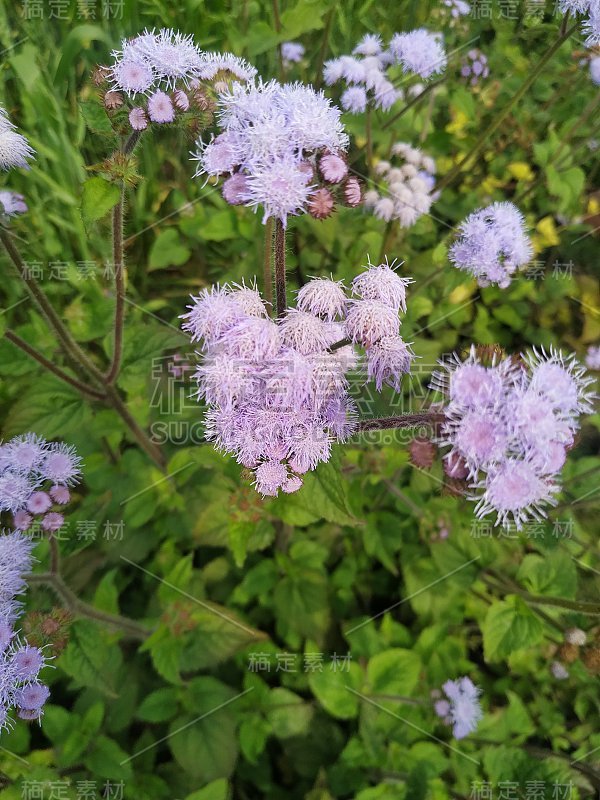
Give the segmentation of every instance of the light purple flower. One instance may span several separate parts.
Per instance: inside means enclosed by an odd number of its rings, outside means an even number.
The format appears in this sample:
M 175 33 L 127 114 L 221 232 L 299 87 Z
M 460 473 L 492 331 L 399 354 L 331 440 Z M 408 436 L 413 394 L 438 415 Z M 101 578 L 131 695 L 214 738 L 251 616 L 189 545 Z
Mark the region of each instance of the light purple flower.
M 410 278 L 401 278 L 394 268 L 394 262 L 390 265 L 387 261 L 376 266 L 369 263 L 369 267 L 352 281 L 352 293 L 363 300 L 377 300 L 391 307 L 396 311 L 406 312 L 406 288 L 414 281 Z
M 281 54 L 285 64 L 288 65 L 301 62 L 305 52 L 304 46 L 298 42 L 284 42 L 281 46 Z
M 157 91 L 148 99 L 148 114 L 151 120 L 156 123 L 163 124 L 172 122 L 175 117 L 175 113 L 172 101 L 168 95 L 161 91 Z
M 513 203 L 506 202 L 494 204 L 471 214 L 460 224 L 458 238 L 450 250 L 450 259 L 455 266 L 470 273 L 477 279 L 480 286 L 498 285 L 504 289 L 510 284 L 512 276 L 518 268 L 523 266 L 531 259 L 533 251 L 522 214 Z
M 14 167 L 28 167 L 27 160 L 34 157 L 34 151 L 27 142 L 26 138 L 17 132 L 15 127 L 10 121 L 4 108 L 0 107 L 0 169 L 4 170 L 8 170 Z
M 298 309 L 326 320 L 331 321 L 345 314 L 347 299 L 345 288 L 342 281 L 337 282 L 332 279 L 322 278 L 316 278 L 308 282 L 298 291 L 297 304 Z
M 446 418 L 435 438 L 439 446 L 451 448 L 444 460 L 466 467 L 463 476 L 472 479 L 470 499 L 475 502 L 477 517 L 496 514 L 495 524 L 507 528 L 514 524 L 519 529 L 529 520 L 540 521 L 545 515 L 547 506 L 556 505 L 557 480 L 578 427 L 580 414 L 591 412 L 594 395 L 590 390 L 591 379 L 573 356 L 566 356 L 552 348 L 549 356 L 543 351 L 522 355 L 520 366 L 506 358 L 483 365 L 473 348 L 464 363 L 457 355 L 442 363 L 443 371 L 434 372 L 431 386 L 444 394 L 447 401 L 444 412 Z
M 0 191 L 0 206 L 2 209 L 4 214 L 9 217 L 25 213 L 29 210 L 22 195 L 11 191 Z
M 589 369 L 596 370 L 600 370 L 600 345 L 593 345 L 588 348 L 585 360 L 586 365 Z
M 450 680 L 444 683 L 442 688 L 448 700 L 449 707 L 443 706 L 435 709 L 439 716 L 443 710 L 445 718 L 449 718 L 449 723 L 453 725 L 453 734 L 456 739 L 461 739 L 475 731 L 483 715 L 479 699 L 480 691 L 467 676 L 454 681 Z
M 342 107 L 347 111 L 354 114 L 363 113 L 367 107 L 367 94 L 365 89 L 361 86 L 349 86 L 343 93 L 340 100 Z
M 401 64 L 405 72 L 413 72 L 424 78 L 428 78 L 445 70 L 447 63 L 447 57 L 443 46 L 441 34 L 432 34 L 425 29 L 421 28 L 404 34 L 395 34 L 390 43 L 390 50 L 397 63 Z
M 146 129 L 148 125 L 148 119 L 145 110 L 140 107 L 134 107 L 129 113 L 129 121 L 132 128 L 134 130 L 140 131 Z

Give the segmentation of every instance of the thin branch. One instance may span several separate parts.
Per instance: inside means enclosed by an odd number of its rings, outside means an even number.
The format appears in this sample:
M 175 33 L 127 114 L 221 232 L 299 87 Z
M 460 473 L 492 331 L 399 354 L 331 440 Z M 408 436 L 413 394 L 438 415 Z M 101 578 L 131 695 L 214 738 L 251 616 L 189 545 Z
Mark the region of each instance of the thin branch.
M 270 217 L 265 224 L 264 251 L 263 276 L 263 288 L 265 301 L 272 306 L 273 294 L 273 273 L 272 269 L 273 251 L 273 221 Z
M 419 412 L 419 413 L 369 419 L 360 421 L 355 432 L 360 433 L 369 431 L 419 427 L 426 425 L 436 426 L 445 420 L 445 415 L 438 412 Z
M 30 295 L 37 306 L 50 329 L 54 331 L 66 354 L 74 363 L 79 365 L 98 381 L 102 382 L 104 377 L 100 369 L 92 362 L 75 341 L 34 278 L 30 274 L 25 264 L 6 229 L 0 226 L 0 240 L 4 246 L 19 276 L 23 281 Z
M 382 130 L 386 130 L 404 115 L 409 110 L 435 88 L 443 83 L 447 79 L 443 77 L 427 85 L 423 91 L 413 98 L 395 115 L 382 126 Z
M 76 389 L 87 398 L 95 400 L 104 400 L 106 396 L 100 392 L 72 377 L 55 365 L 41 353 L 27 343 L 27 341 L 9 329 L 4 334 L 5 338 L 16 346 L 54 375 L 61 380 Z
M 275 224 L 274 259 L 275 265 L 276 310 L 278 319 L 283 316 L 287 307 L 286 276 L 286 256 L 285 249 L 286 245 L 285 234 L 285 229 L 281 220 L 276 219 Z
M 122 632 L 130 638 L 144 640 L 150 635 L 151 631 L 141 624 L 129 618 L 102 611 L 79 599 L 66 584 L 61 576 L 52 572 L 34 573 L 27 576 L 27 584 L 45 585 L 52 589 L 67 609 L 77 616 L 92 619 Z

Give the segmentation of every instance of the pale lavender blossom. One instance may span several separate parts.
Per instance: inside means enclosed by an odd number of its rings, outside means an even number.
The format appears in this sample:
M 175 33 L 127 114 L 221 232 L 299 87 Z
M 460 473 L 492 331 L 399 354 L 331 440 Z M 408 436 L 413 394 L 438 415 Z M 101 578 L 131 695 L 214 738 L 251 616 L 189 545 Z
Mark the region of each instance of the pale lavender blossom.
M 456 739 L 461 739 L 475 731 L 483 715 L 479 698 L 480 691 L 467 676 L 454 680 L 444 682 L 442 689 L 448 701 L 441 700 L 435 703 L 436 714 L 453 726 L 453 734 Z
M 529 520 L 540 521 L 545 516 L 547 507 L 555 505 L 559 489 L 558 478 L 579 426 L 579 416 L 592 410 L 594 396 L 589 387 L 593 381 L 573 356 L 566 356 L 554 349 L 522 355 L 519 364 L 508 358 L 492 358 L 488 364 L 483 364 L 473 347 L 464 362 L 457 355 L 441 364 L 444 369 L 433 374 L 432 387 L 442 392 L 447 402 L 444 408 L 445 420 L 436 436 L 438 445 L 450 448 L 443 459 L 464 466 L 464 477 L 470 479 L 472 492 L 469 496 L 476 504 L 476 516 L 481 517 L 495 513 L 495 524 L 520 529 Z
M 281 55 L 285 66 L 289 66 L 293 63 L 300 63 L 305 53 L 305 48 L 300 42 L 284 42 L 281 46 Z
M 28 209 L 23 195 L 8 190 L 0 191 L 0 208 L 7 217 L 17 216 L 15 215 L 26 213 Z
M 8 170 L 15 167 L 28 167 L 27 160 L 34 157 L 34 150 L 29 146 L 27 139 L 16 131 L 16 126 L 11 123 L 4 108 L 0 107 L 0 169 L 7 171 Z
M 386 259 L 384 263 L 375 266 L 369 262 L 368 267 L 352 281 L 352 293 L 363 300 L 377 300 L 392 308 L 397 312 L 401 311 L 406 313 L 406 289 L 413 282 L 413 278 L 401 278 L 394 267 L 394 261 L 390 265 Z
M 590 65 L 589 63 L 590 72 L 590 76 L 594 84 L 600 86 L 600 56 L 597 56 L 590 59 Z
M 587 37 L 586 44 L 589 47 L 595 47 L 600 45 L 600 0 L 559 0 L 560 9 L 565 12 L 584 14 L 588 15 L 583 24 L 583 30 Z
M 342 93 L 340 100 L 342 107 L 347 111 L 354 114 L 362 113 L 366 110 L 367 104 L 367 94 L 364 88 L 360 86 L 350 86 Z
M 390 43 L 390 51 L 396 62 L 400 64 L 405 72 L 412 72 L 423 78 L 428 78 L 445 70 L 447 63 L 447 58 L 444 48 L 441 34 L 433 34 L 423 28 L 419 28 L 408 33 L 394 35 Z
M 450 13 L 453 19 L 456 19 L 462 16 L 468 15 L 471 10 L 470 4 L 464 0 L 443 0 L 445 6 L 450 9 Z
M 509 202 L 495 203 L 471 214 L 459 226 L 457 240 L 450 249 L 450 259 L 455 266 L 472 274 L 482 287 L 496 284 L 502 288 L 508 287 L 515 272 L 530 261 L 533 251 L 522 214 L 515 205 Z
M 337 282 L 332 279 L 322 278 L 315 278 L 308 282 L 298 291 L 297 306 L 300 311 L 304 311 L 318 317 L 331 321 L 344 316 L 347 304 L 347 295 L 342 281 Z
M 588 348 L 585 360 L 586 365 L 589 369 L 596 370 L 600 370 L 600 345 L 593 345 Z
M 355 328 L 355 339 L 367 347 L 368 379 L 373 379 L 379 391 L 386 382 L 399 389 L 400 376 L 408 371 L 413 354 L 397 335 L 399 325 L 398 310 L 404 305 L 406 280 L 396 276 L 387 263 L 378 267 L 364 287 L 366 293 L 386 298 L 388 304 L 370 299 L 348 299 L 341 281 L 324 278 L 313 279 L 299 290 L 297 308 L 289 308 L 276 322 L 266 316 L 266 307 L 255 288 L 220 286 L 202 290 L 184 316 L 183 328 L 202 346 L 201 359 L 196 371 L 197 397 L 206 401 L 205 434 L 218 450 L 232 454 L 240 464 L 254 472 L 254 484 L 258 492 L 267 497 L 298 491 L 303 484 L 302 475 L 330 458 L 333 443 L 346 441 L 357 427 L 356 406 L 348 395 L 348 373 L 357 367 L 357 354 L 345 337 Z M 391 333 L 394 338 L 384 342 L 383 335 Z
M 250 86 L 236 85 L 219 96 L 219 122 L 222 132 L 210 142 L 197 141 L 198 149 L 194 157 L 199 163 L 196 175 L 227 176 L 241 176 L 245 179 L 242 190 L 224 190 L 225 199 L 231 198 L 236 204 L 243 202 L 254 209 L 263 208 L 263 222 L 272 217 L 279 219 L 286 225 L 288 217 L 306 211 L 311 197 L 319 187 L 310 160 L 324 155 L 339 156 L 349 144 L 340 119 L 341 113 L 318 91 L 298 83 L 281 85 L 272 81 Z
M 148 115 L 153 122 L 161 124 L 169 123 L 173 121 L 175 117 L 175 111 L 170 97 L 164 91 L 158 91 L 151 95 L 148 101 Z
M 471 85 L 475 86 L 482 80 L 489 76 L 489 69 L 487 57 L 478 49 L 471 49 L 466 55 L 461 64 L 461 76 L 466 79 Z

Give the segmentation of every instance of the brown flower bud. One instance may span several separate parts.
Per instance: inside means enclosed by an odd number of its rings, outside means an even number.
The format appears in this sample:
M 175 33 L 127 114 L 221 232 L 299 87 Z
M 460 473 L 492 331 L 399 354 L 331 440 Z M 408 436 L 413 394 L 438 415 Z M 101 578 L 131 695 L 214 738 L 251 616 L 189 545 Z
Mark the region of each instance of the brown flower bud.
M 582 660 L 587 669 L 593 674 L 600 674 L 600 648 L 596 647 L 585 648 L 582 656 Z
M 572 663 L 578 658 L 579 654 L 579 646 L 566 642 L 561 645 L 557 653 L 558 658 L 565 663 Z
M 334 199 L 329 189 L 322 188 L 315 191 L 311 196 L 308 203 L 308 211 L 315 219 L 324 219 L 330 216 L 333 211 L 334 205 Z
M 437 450 L 434 444 L 426 437 L 417 437 L 410 442 L 409 449 L 409 455 L 411 463 L 415 466 L 424 469 L 430 469 L 435 460 Z

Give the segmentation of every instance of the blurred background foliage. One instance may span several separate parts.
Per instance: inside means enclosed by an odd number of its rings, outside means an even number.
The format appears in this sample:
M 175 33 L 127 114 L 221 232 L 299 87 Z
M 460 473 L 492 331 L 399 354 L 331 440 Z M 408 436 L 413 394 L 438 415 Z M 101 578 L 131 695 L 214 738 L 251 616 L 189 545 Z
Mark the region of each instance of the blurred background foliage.
M 533 601 L 531 597 L 600 602 L 597 504 L 599 417 L 588 418 L 564 471 L 564 495 L 547 522 L 508 537 L 473 524 L 472 505 L 454 494 L 437 461 L 427 471 L 409 463 L 410 434 L 378 434 L 353 440 L 313 474 L 299 494 L 266 501 L 256 495 L 237 465 L 201 442 L 200 410 L 189 397 L 193 349 L 178 327 L 189 293 L 216 282 L 248 280 L 262 272 L 264 230 L 259 215 L 226 205 L 216 187 L 191 178 L 193 140 L 171 130 L 143 138 L 137 150 L 139 183 L 127 192 L 126 240 L 128 293 L 125 351 L 119 389 L 136 419 L 154 434 L 167 458 L 166 477 L 137 446 L 115 411 L 93 405 L 33 363 L 5 338 L 0 341 L 2 437 L 31 430 L 75 444 L 85 460 L 84 483 L 60 545 L 66 584 L 95 608 L 140 620 L 152 633 L 141 643 L 89 619 L 62 617 L 51 590 L 31 586 L 25 628 L 43 639 L 43 621 L 57 618 L 61 636 L 48 637 L 55 669 L 46 671 L 53 695 L 40 729 L 21 722 L 0 740 L 0 797 L 25 798 L 26 781 L 41 782 L 45 796 L 80 798 L 82 781 L 94 783 L 95 796 L 113 797 L 122 782 L 124 798 L 207 800 L 270 798 L 416 800 L 471 797 L 475 781 L 518 783 L 515 797 L 526 797 L 527 783 L 544 782 L 546 797 L 595 797 L 600 782 L 598 677 L 600 648 L 598 618 Z M 165 25 L 192 34 L 203 49 L 226 49 L 248 58 L 264 77 L 281 76 L 277 48 L 282 41 L 301 40 L 307 55 L 283 77 L 319 84 L 322 61 L 350 51 L 366 31 L 388 37 L 420 25 L 444 32 L 450 57 L 446 77 L 436 91 L 388 126 L 396 111 L 373 116 L 374 158 L 385 158 L 393 141 L 408 141 L 435 158 L 442 176 L 456 164 L 520 88 L 558 33 L 560 20 L 549 0 L 541 14 L 527 14 L 527 2 L 491 3 L 491 16 L 473 14 L 452 28 L 441 2 L 405 0 L 385 5 L 366 0 L 282 2 L 276 16 L 271 2 L 54 2 L 47 0 L 0 7 L 1 102 L 38 153 L 31 171 L 11 174 L 4 183 L 25 195 L 30 212 L 13 225 L 25 261 L 43 265 L 42 286 L 75 336 L 95 356 L 110 352 L 114 289 L 103 271 L 111 256 L 107 219 L 84 227 L 81 214 L 82 184 L 115 147 L 94 98 L 90 74 L 126 36 Z M 416 225 L 405 232 L 360 210 L 342 209 L 324 223 L 305 215 L 292 221 L 288 244 L 291 289 L 316 274 L 351 280 L 369 256 L 403 260 L 402 273 L 415 277 L 402 334 L 421 359 L 402 396 L 360 396 L 364 415 L 419 408 L 425 400 L 428 375 L 441 353 L 494 342 L 511 352 L 554 344 L 581 355 L 600 338 L 598 306 L 598 89 L 590 81 L 578 33 L 563 46 L 475 159 Z M 453 228 L 467 213 L 493 200 L 517 202 L 534 232 L 536 275 L 516 278 L 508 290 L 480 289 L 446 261 Z M 465 673 L 481 688 L 485 717 L 475 735 L 457 745 L 432 711 L 430 691 Z M 58 350 L 2 256 L 0 331 L 7 325 L 51 359 Z M 474 91 L 460 80 L 460 55 L 475 45 L 488 55 L 491 77 Z M 366 177 L 365 118 L 345 118 L 353 139 L 350 161 L 355 172 Z M 587 631 L 588 644 L 576 652 L 564 648 L 564 632 L 575 625 Z M 309 653 L 323 653 L 323 672 L 305 668 Z M 350 655 L 349 667 L 331 670 L 333 655 Z M 295 671 L 281 669 L 281 654 L 295 655 Z M 559 681 L 550 668 L 558 660 L 570 675 Z M 47 545 L 40 542 L 35 554 L 44 566 Z M 271 670 L 252 668 L 262 657 Z M 551 794 L 565 784 L 572 794 Z

